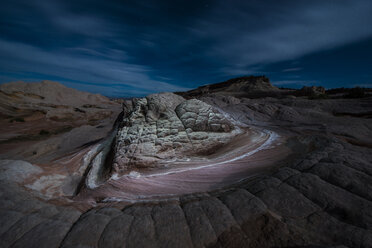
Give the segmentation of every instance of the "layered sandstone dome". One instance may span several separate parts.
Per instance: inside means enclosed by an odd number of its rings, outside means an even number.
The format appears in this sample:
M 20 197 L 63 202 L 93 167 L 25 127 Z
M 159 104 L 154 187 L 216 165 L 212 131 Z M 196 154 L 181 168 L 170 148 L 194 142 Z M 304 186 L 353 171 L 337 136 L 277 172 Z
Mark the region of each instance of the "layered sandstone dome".
M 161 161 L 173 159 L 181 159 L 189 156 L 204 155 L 208 155 L 231 140 L 238 132 L 231 121 L 215 108 L 208 104 L 197 99 L 185 100 L 183 97 L 170 93 L 153 94 L 145 98 L 135 99 L 124 105 L 124 111 L 126 114 L 117 134 L 113 163 L 114 171 L 121 174 L 129 169 L 145 167 L 153 167 L 158 166 Z

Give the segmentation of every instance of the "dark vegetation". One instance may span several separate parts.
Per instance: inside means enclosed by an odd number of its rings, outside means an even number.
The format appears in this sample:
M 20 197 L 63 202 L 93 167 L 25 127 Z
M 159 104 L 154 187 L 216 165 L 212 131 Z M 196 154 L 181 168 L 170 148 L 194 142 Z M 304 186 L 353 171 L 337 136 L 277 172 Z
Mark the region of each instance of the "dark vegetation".
M 76 112 L 85 113 L 87 112 L 83 110 L 78 108 L 74 108 L 75 113 Z
M 372 95 L 372 88 L 364 88 L 360 87 L 348 88 L 341 87 L 343 88 L 336 88 L 327 90 L 326 93 L 329 95 L 339 95 L 336 97 L 341 98 L 361 98 L 366 97 L 370 95 Z
M 42 129 L 39 133 L 39 135 L 49 135 L 50 134 L 49 131 Z
M 366 96 L 365 90 L 366 91 L 364 88 L 356 87 L 351 89 L 350 89 L 348 93 L 345 97 L 348 98 L 362 98 Z
M 298 97 L 307 97 L 311 100 L 334 99 L 340 99 L 344 98 L 349 99 L 355 99 L 368 97 L 372 96 L 372 88 L 364 88 L 360 87 L 348 88 L 337 88 L 325 90 L 323 87 L 305 87 L 299 90 L 293 90 L 285 88 L 281 88 L 281 95 L 292 95 Z M 312 88 L 316 91 L 307 90 Z
M 105 108 L 95 105 L 89 104 L 85 104 L 80 107 L 85 108 L 92 108 L 103 109 Z
M 25 122 L 24 118 L 22 117 L 17 117 L 10 120 L 11 123 L 16 122 Z

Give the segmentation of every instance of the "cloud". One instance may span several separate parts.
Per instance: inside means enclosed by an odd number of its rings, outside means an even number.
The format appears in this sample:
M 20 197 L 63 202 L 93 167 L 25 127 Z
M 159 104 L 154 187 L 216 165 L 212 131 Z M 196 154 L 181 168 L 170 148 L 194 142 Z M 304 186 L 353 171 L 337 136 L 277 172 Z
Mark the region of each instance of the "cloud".
M 303 68 L 301 67 L 297 67 L 293 68 L 288 68 L 281 71 L 283 72 L 295 72 L 303 70 Z
M 222 60 L 237 64 L 248 66 L 263 63 L 269 63 L 298 58 L 307 54 L 343 45 L 352 42 L 372 37 L 372 27 L 367 24 L 372 22 L 372 2 L 364 0 L 360 1 L 340 1 L 336 4 L 332 1 L 310 1 L 305 4 L 300 4 L 289 1 L 292 5 L 280 2 L 272 3 L 272 9 L 262 10 L 267 5 L 258 3 L 255 7 L 260 15 L 256 17 L 249 9 L 250 5 L 236 6 L 226 2 L 217 7 L 224 10 L 223 14 L 213 15 L 210 20 L 202 20 L 197 26 L 208 31 L 199 30 L 199 33 L 208 33 L 208 36 L 213 36 L 215 41 L 206 53 L 207 56 L 216 57 Z M 234 16 L 234 27 L 230 21 L 225 20 L 230 17 Z M 241 13 L 247 10 L 246 15 Z M 306 1 L 296 1 L 302 3 Z
M 71 82 L 76 81 L 93 83 L 99 84 L 103 87 L 110 87 L 115 95 L 122 94 L 130 95 L 141 92 L 145 94 L 162 91 L 178 91 L 187 90 L 188 88 L 182 87 L 164 82 L 151 79 L 147 74 L 151 69 L 144 66 L 115 61 L 103 58 L 99 59 L 90 59 L 83 56 L 77 56 L 76 54 L 56 53 L 50 53 L 38 48 L 20 43 L 10 42 L 0 39 L 0 53 L 6 60 L 0 60 L 1 72 L 24 72 L 55 76 Z M 120 88 L 127 88 L 126 91 L 120 90 Z
M 324 0 L 304 1 L 292 0 L 242 1 L 205 0 L 201 2 L 179 1 L 162 1 L 154 2 L 145 0 L 129 1 L 124 4 L 119 1 L 105 2 L 94 0 L 83 0 L 69 1 L 55 0 L 45 1 L 5 0 L 0 11 L 0 32 L 2 36 L 0 42 L 0 60 L 2 79 L 24 79 L 25 75 L 38 74 L 38 77 L 59 78 L 66 82 L 73 82 L 80 87 L 94 83 L 99 85 L 101 91 L 117 94 L 145 94 L 158 91 L 176 91 L 195 87 L 203 83 L 217 81 L 233 76 L 252 74 L 282 74 L 286 77 L 296 74 L 302 74 L 301 65 L 289 65 L 270 72 L 264 71 L 267 65 L 285 61 L 299 59 L 304 56 L 335 48 L 366 39 L 372 38 L 372 2 L 368 0 L 351 1 L 345 0 Z

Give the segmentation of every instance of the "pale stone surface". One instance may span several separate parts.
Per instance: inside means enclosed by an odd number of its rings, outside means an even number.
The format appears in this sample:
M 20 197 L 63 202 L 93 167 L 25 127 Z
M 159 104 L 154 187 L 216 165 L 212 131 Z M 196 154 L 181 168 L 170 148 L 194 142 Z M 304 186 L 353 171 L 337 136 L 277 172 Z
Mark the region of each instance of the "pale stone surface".
M 0 181 L 4 181 L 21 182 L 27 178 L 28 177 L 35 174 L 41 173 L 43 170 L 39 167 L 25 161 L 17 160 L 0 160 Z
M 111 100 L 101 95 L 83 92 L 65 86 L 56 82 L 46 81 L 36 83 L 16 82 L 0 84 L 0 159 L 7 159 L 9 158 L 29 161 L 33 163 L 45 163 L 69 153 L 73 152 L 78 148 L 90 142 L 96 141 L 105 137 L 112 128 L 113 124 L 121 111 L 121 107 L 119 102 Z
M 113 162 L 114 171 L 120 174 L 132 169 L 147 167 L 154 167 L 159 166 L 158 161 L 169 159 L 179 158 L 207 153 L 226 143 L 237 134 L 233 132 L 235 126 L 221 113 L 210 105 L 196 99 L 186 100 L 180 96 L 170 93 L 153 94 L 145 98 L 133 100 L 132 104 L 127 104 L 124 111 L 128 113 L 118 131 L 116 139 L 115 154 Z

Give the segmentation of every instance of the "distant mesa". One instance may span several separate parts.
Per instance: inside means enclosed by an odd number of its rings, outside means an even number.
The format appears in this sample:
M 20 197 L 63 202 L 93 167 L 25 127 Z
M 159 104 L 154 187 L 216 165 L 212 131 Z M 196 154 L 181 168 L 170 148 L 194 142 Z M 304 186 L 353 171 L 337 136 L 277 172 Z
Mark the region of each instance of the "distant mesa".
M 368 88 L 362 88 L 358 87 L 352 88 L 345 88 L 327 89 L 322 86 L 304 86 L 300 89 L 288 88 L 279 88 L 271 84 L 269 79 L 265 76 L 246 76 L 235 78 L 222 82 L 214 84 L 205 85 L 189 91 L 183 92 L 176 92 L 176 94 L 180 95 L 187 99 L 205 96 L 231 96 L 239 98 L 257 98 L 272 97 L 276 98 L 295 97 L 309 97 L 309 99 L 343 98 L 360 98 L 372 95 L 372 89 Z
M 271 84 L 269 78 L 262 76 L 245 76 L 231 79 L 223 82 L 202 86 L 196 89 L 185 92 L 180 93 L 176 93 L 185 97 L 195 97 L 203 95 L 212 94 L 221 94 L 239 96 L 241 97 L 246 96 L 250 96 L 266 94 L 275 94 L 279 89 Z

